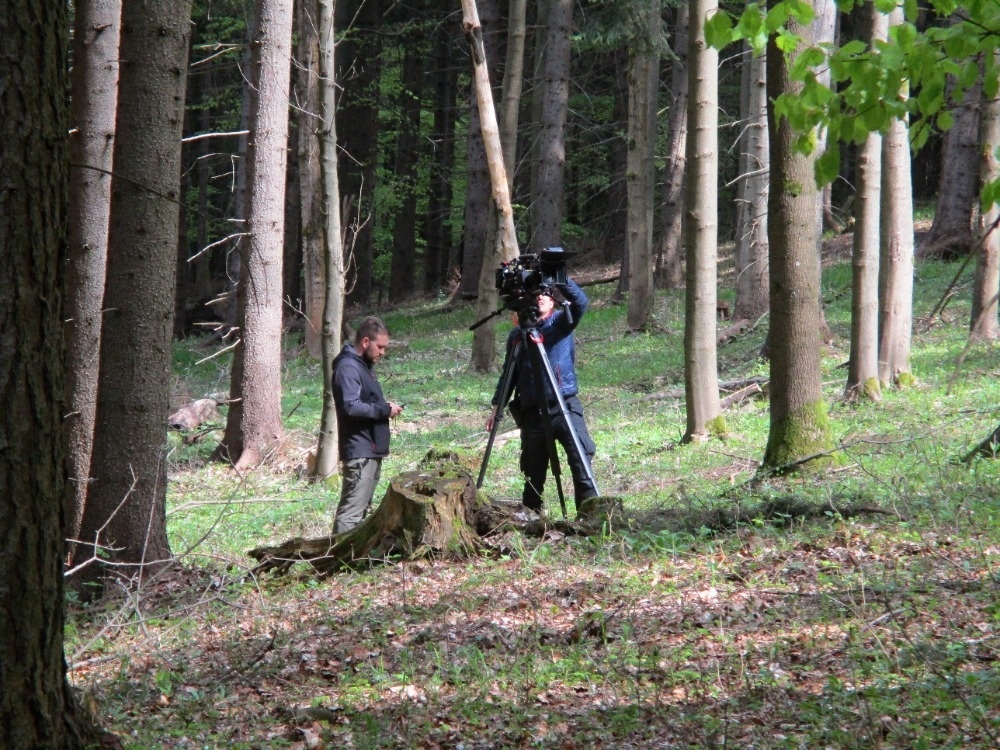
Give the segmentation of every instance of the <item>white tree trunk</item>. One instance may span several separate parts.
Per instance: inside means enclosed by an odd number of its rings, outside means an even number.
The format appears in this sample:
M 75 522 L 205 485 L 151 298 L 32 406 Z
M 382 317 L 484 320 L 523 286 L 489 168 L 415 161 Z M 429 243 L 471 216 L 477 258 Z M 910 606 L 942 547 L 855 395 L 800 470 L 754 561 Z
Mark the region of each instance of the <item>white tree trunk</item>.
M 687 167 L 685 180 L 684 243 L 686 250 L 685 379 L 687 426 L 684 441 L 700 439 L 723 432 L 717 374 L 716 327 L 717 294 L 718 68 L 718 51 L 706 44 L 704 28 L 706 22 L 718 9 L 718 0 L 691 0 L 688 58 L 689 77 Z
M 323 355 L 323 407 L 315 472 L 317 478 L 326 478 L 336 471 L 338 463 L 338 447 L 336 413 L 332 386 L 333 362 L 341 347 L 341 331 L 343 319 L 346 277 L 342 238 L 336 131 L 336 97 L 334 25 L 334 0 L 319 0 L 319 34 L 320 94 L 322 126 L 318 134 L 321 159 L 322 212 L 325 219 L 323 238 L 325 292 L 322 333 Z

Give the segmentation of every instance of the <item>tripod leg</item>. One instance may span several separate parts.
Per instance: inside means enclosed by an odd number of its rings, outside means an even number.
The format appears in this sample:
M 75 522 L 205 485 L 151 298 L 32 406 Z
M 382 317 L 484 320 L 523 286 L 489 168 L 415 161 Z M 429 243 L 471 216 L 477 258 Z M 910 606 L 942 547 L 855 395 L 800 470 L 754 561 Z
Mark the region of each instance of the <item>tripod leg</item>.
M 532 361 L 537 401 L 541 412 L 545 440 L 553 476 L 556 485 L 561 510 L 563 517 L 567 517 L 566 503 L 562 485 L 560 468 L 552 420 L 547 405 L 548 401 L 542 376 L 544 375 L 551 389 L 561 398 L 561 394 L 553 375 L 540 337 L 536 331 L 528 332 L 529 350 Z
M 574 447 L 580 458 L 587 478 L 598 495 L 600 494 L 588 455 L 574 426 L 565 400 L 559 387 L 541 340 L 536 331 L 528 338 L 534 345 L 531 350 L 544 369 L 545 376 L 554 394 L 558 404 L 560 413 L 566 425 Z M 551 431 L 551 417 L 548 418 Z M 539 368 L 534 369 L 538 372 Z
M 499 425 L 502 418 L 502 412 L 510 398 L 513 386 L 513 376 L 516 369 L 516 363 L 521 344 L 520 339 L 514 342 L 513 348 L 506 360 L 500 383 L 500 390 L 497 415 L 492 424 L 486 448 L 475 487 L 481 490 Z

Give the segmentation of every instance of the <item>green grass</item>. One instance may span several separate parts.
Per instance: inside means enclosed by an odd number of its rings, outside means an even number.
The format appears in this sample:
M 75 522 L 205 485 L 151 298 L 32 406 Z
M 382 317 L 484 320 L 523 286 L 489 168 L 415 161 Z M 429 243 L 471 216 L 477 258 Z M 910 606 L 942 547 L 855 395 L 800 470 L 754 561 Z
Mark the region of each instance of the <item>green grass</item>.
M 627 335 L 624 307 L 611 303 L 612 288 L 587 287 L 594 304 L 578 330 L 578 370 L 588 422 L 599 449 L 594 469 L 603 494 L 620 496 L 637 523 L 599 537 L 535 539 L 506 534 L 492 555 L 461 562 L 429 561 L 392 564 L 316 581 L 303 569 L 285 578 L 259 580 L 249 573 L 248 548 L 328 532 L 340 484 L 313 485 L 303 471 L 319 422 L 322 375 L 294 338 L 287 341 L 283 403 L 289 440 L 274 466 L 239 476 L 209 459 L 219 431 L 189 445 L 172 433 L 167 532 L 183 566 L 164 583 L 84 608 L 74 604 L 65 635 L 75 682 L 94 699 L 100 718 L 130 748 L 347 746 L 360 748 L 685 747 L 994 747 L 1000 734 L 1000 596 L 1000 462 L 978 461 L 970 467 L 954 462 L 1000 423 L 1000 356 L 992 344 L 965 350 L 969 278 L 937 319 L 928 318 L 958 267 L 930 262 L 917 268 L 912 389 L 885 389 L 879 403 L 841 401 L 849 349 L 850 268 L 841 264 L 825 271 L 822 292 L 834 342 L 823 352 L 824 390 L 842 463 L 823 473 L 759 480 L 755 473 L 768 437 L 768 403 L 751 399 L 726 412 L 727 438 L 683 446 L 684 403 L 672 393 L 683 388 L 683 295 L 674 291 L 658 298 L 653 334 Z M 485 448 L 484 422 L 498 374 L 474 374 L 468 363 L 474 312 L 430 303 L 385 313 L 395 343 L 378 370 L 387 396 L 408 406 L 397 423 L 382 480 L 414 466 L 430 447 Z M 176 392 L 189 398 L 227 391 L 226 362 L 207 341 L 186 340 L 175 351 Z M 881 510 L 848 517 L 833 510 L 814 518 L 758 517 L 732 528 L 712 526 L 713 514 L 789 498 Z M 766 333 L 763 326 L 719 349 L 720 380 L 768 373 L 756 354 Z M 499 498 L 519 494 L 516 439 L 496 447 L 483 490 Z M 559 513 L 551 483 L 546 492 L 549 513 Z

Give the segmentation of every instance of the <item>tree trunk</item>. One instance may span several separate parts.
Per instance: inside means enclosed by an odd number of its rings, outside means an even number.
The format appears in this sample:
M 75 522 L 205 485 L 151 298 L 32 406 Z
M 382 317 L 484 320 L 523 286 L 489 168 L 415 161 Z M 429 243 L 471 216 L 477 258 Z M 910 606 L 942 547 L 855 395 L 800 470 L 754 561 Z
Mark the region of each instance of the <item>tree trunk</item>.
M 389 288 L 389 302 L 399 302 L 411 297 L 416 290 L 416 237 L 417 167 L 420 156 L 420 127 L 423 71 L 425 66 L 422 50 L 415 49 L 413 45 L 406 45 L 403 51 L 402 84 L 399 100 L 400 119 L 396 142 L 395 168 L 393 182 L 397 208 L 393 224 L 392 257 Z
M 970 340 L 975 341 L 992 341 L 998 338 L 998 295 L 1000 291 L 1000 229 L 997 225 L 1000 220 L 1000 206 L 993 202 L 982 215 L 979 228 L 980 242 L 972 299 L 972 308 L 970 322 Z M 1000 99 L 995 97 L 983 103 L 981 115 L 981 175 L 980 184 L 984 185 L 1000 179 L 1000 162 L 997 158 L 996 150 L 1000 144 Z M 994 53 L 995 60 L 1000 64 L 1000 53 Z
M 121 3 L 82 0 L 76 4 L 71 88 L 70 173 L 67 253 L 65 286 L 67 306 L 65 319 L 67 410 L 66 428 L 72 498 L 68 538 L 75 539 L 79 536 L 89 481 L 98 385 L 98 375 L 111 191 L 111 175 L 115 116 L 117 105 L 118 62 L 121 13 Z
M 879 270 L 882 137 L 878 132 L 868 134 L 858 150 L 856 168 L 857 191 L 855 201 L 855 223 L 853 235 L 852 270 L 851 345 L 845 396 L 849 401 L 864 398 L 875 400 L 881 398 L 878 367 L 878 288 Z M 887 19 L 870 0 L 864 6 L 866 40 L 872 49 L 887 37 Z
M 910 151 L 906 119 L 898 119 L 891 123 L 883 139 L 882 158 L 882 201 L 880 255 L 879 381 L 883 386 L 892 383 L 905 386 L 911 378 L 909 363 L 912 320 L 914 233 Z M 890 16 L 890 25 L 897 25 L 903 22 L 902 8 L 897 8 Z M 899 95 L 908 97 L 908 89 L 904 87 Z
M 0 549 L 0 748 L 90 748 L 97 738 L 81 718 L 65 675 L 63 565 L 67 465 L 63 430 L 64 406 L 63 300 L 60 271 L 66 247 L 67 223 L 68 156 L 66 134 L 69 130 L 67 52 L 68 4 L 33 0 L 11 0 L 0 8 L 0 28 L 4 29 L 5 64 L 0 70 L 0 135 L 0 170 L 4 183 L 3 209 L 0 213 L 0 343 L 0 389 L 5 405 L 0 411 Z
M 508 15 L 508 40 L 502 92 L 503 102 L 498 128 L 502 164 L 507 185 L 506 211 L 510 212 L 509 217 L 499 209 L 496 201 L 491 205 L 489 230 L 486 248 L 487 252 L 480 274 L 476 313 L 477 321 L 490 315 L 499 303 L 495 282 L 495 270 L 500 262 L 507 261 L 519 254 L 510 197 L 513 187 L 517 150 L 517 135 L 524 63 L 524 52 L 526 33 L 526 0 L 511 0 Z M 492 318 L 486 323 L 477 327 L 473 335 L 472 363 L 476 372 L 485 373 L 496 368 L 495 322 Z M 501 214 L 505 227 L 504 231 L 512 235 L 505 238 L 501 233 Z
M 323 353 L 323 406 L 314 476 L 321 479 L 332 475 L 336 471 L 339 451 L 335 405 L 333 391 L 333 362 L 342 347 L 340 334 L 344 315 L 345 291 L 345 275 L 339 191 L 336 119 L 336 94 L 337 88 L 335 57 L 334 0 L 319 0 L 318 28 L 319 42 L 320 97 L 322 125 L 318 133 L 321 158 L 322 196 L 322 215 L 326 217 L 323 234 L 324 282 L 325 292 L 322 335 Z
M 718 50 L 706 44 L 704 28 L 707 20 L 718 11 L 718 0 L 691 0 L 688 57 L 689 78 L 688 121 L 684 213 L 684 244 L 686 249 L 685 380 L 687 427 L 683 441 L 699 440 L 725 432 L 719 397 L 716 350 L 718 149 Z
M 772 102 L 783 93 L 795 93 L 800 87 L 790 79 L 787 60 L 771 35 L 767 50 L 767 76 L 770 165 L 768 213 L 768 241 L 770 252 L 770 293 L 771 317 L 770 356 L 771 400 L 769 434 L 763 462 L 765 468 L 778 469 L 831 449 L 832 442 L 826 406 L 822 398 L 820 354 L 820 266 L 817 248 L 819 230 L 813 156 L 806 156 L 796 152 L 793 145 L 795 136 L 786 118 L 776 123 Z M 806 46 L 810 41 L 810 29 L 791 22 L 790 31 L 804 35 Z
M 304 343 L 308 356 L 322 360 L 323 345 L 322 340 L 323 312 L 325 297 L 324 237 L 320 159 L 318 132 L 322 126 L 320 98 L 318 11 L 316 0 L 308 0 L 296 4 L 297 58 L 300 62 L 292 74 L 296 87 L 295 100 L 302 103 L 303 110 L 296 113 L 299 123 L 295 137 L 297 158 L 299 165 L 300 214 L 298 218 L 303 253 L 304 277 L 304 308 L 305 320 Z
M 627 192 L 627 249 L 629 260 L 629 300 L 626 328 L 633 331 L 646 330 L 651 322 L 655 299 L 654 285 L 653 234 L 655 179 L 654 157 L 656 133 L 656 118 L 659 77 L 659 59 L 655 44 L 660 32 L 660 9 L 658 0 L 654 0 L 648 7 L 649 27 L 632 42 L 629 82 L 628 155 L 626 172 Z
M 740 118 L 745 124 L 740 140 L 740 180 L 737 193 L 736 264 L 736 294 L 732 318 L 734 326 L 743 320 L 751 325 L 767 312 L 769 304 L 768 285 L 768 268 L 767 217 L 769 157 L 768 148 L 766 75 L 766 55 L 753 56 L 748 45 L 744 47 L 742 103 L 744 110 Z
M 665 158 L 665 187 L 662 207 L 661 232 L 656 273 L 657 285 L 667 289 L 679 289 L 684 285 L 683 254 L 681 243 L 686 165 L 688 100 L 688 72 L 687 67 L 689 23 L 689 10 L 687 2 L 681 2 L 676 9 L 676 29 L 673 47 L 675 58 L 672 67 L 671 88 L 672 102 L 668 117 L 668 139 Z
M 483 139 L 483 122 L 484 110 L 479 102 L 484 93 L 480 82 L 474 79 L 470 91 L 470 106 L 466 161 L 467 179 L 462 238 L 460 296 L 465 299 L 475 298 L 479 292 L 484 265 L 488 231 L 491 184 L 490 168 Z M 482 50 L 483 58 L 473 58 L 474 74 L 484 76 L 489 91 L 491 116 L 495 123 L 496 113 L 492 106 L 492 90 L 489 82 L 495 74 L 497 57 L 496 32 L 499 13 L 497 0 L 474 2 L 473 9 L 477 11 L 475 28 L 469 29 L 470 9 L 467 2 L 463 0 L 465 35 L 478 32 L 478 44 Z
M 227 426 L 220 450 L 239 470 L 259 464 L 282 440 L 281 397 L 282 269 L 285 213 L 284 200 L 288 137 L 288 115 L 292 5 L 290 0 L 258 0 L 256 34 L 252 45 L 256 86 L 251 101 L 248 175 L 247 233 L 241 266 L 238 300 L 240 342 L 234 352 Z
M 343 157 L 338 159 L 339 181 L 347 210 L 343 215 L 345 262 L 349 276 L 347 290 L 350 303 L 364 305 L 370 302 L 373 290 L 374 252 L 374 236 L 373 205 L 377 179 L 379 123 L 379 88 L 382 60 L 382 41 L 378 32 L 384 8 L 381 0 L 340 0 L 336 5 L 336 26 L 345 35 L 339 43 L 337 79 L 343 89 L 338 109 L 338 130 Z
M 450 55 L 457 42 L 449 24 L 449 33 L 439 33 L 436 38 L 433 70 L 431 81 L 434 93 L 433 114 L 433 129 L 431 136 L 433 165 L 430 179 L 427 215 L 424 224 L 425 251 L 424 256 L 424 291 L 431 294 L 441 292 L 449 283 L 449 271 L 448 264 L 452 242 L 452 206 L 453 192 L 451 172 L 454 166 L 455 144 L 455 113 L 457 86 L 455 69 L 451 65 Z M 451 6 L 452 0 L 438 0 Z
M 979 81 L 968 89 L 961 104 L 953 110 L 953 125 L 944 135 L 941 176 L 938 192 L 938 199 L 933 223 L 917 251 L 919 258 L 951 258 L 969 253 L 975 242 L 974 229 L 980 168 L 979 131 L 980 118 L 979 109 L 982 104 L 982 74 Z
M 95 556 L 100 545 L 103 558 L 120 563 L 151 565 L 170 558 L 165 521 L 166 479 L 166 423 L 170 410 L 171 358 L 176 275 L 181 135 L 187 62 L 190 6 L 165 3 L 150 5 L 143 0 L 124 0 L 122 14 L 119 101 L 115 144 L 104 325 L 91 485 L 81 531 L 81 543 L 75 564 Z M 92 567 L 83 573 L 87 579 L 99 572 Z
M 624 299 L 628 281 L 628 255 L 627 236 L 628 216 L 627 173 L 628 145 L 625 135 L 628 119 L 628 91 L 629 53 L 626 47 L 608 52 L 607 65 L 614 70 L 613 87 L 613 101 L 610 125 L 612 133 L 609 145 L 607 198 L 608 202 L 608 228 L 600 259 L 605 262 L 616 262 L 619 266 L 619 285 L 615 296 L 616 300 Z
M 551 0 L 549 6 L 544 64 L 541 82 L 541 109 L 538 160 L 538 189 L 532 194 L 532 226 L 531 247 L 538 250 L 562 245 L 562 226 L 564 214 L 565 154 L 565 130 L 568 102 L 570 57 L 570 37 L 573 20 L 573 0 Z

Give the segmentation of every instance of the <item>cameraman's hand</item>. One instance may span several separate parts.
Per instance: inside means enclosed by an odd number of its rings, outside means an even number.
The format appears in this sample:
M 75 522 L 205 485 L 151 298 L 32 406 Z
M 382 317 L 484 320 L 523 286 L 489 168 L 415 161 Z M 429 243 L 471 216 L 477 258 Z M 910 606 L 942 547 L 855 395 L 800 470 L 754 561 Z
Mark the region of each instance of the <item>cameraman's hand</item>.
M 486 431 L 492 431 L 495 422 L 496 422 L 499 412 L 499 407 L 497 406 L 492 409 L 492 410 L 486 422 Z

